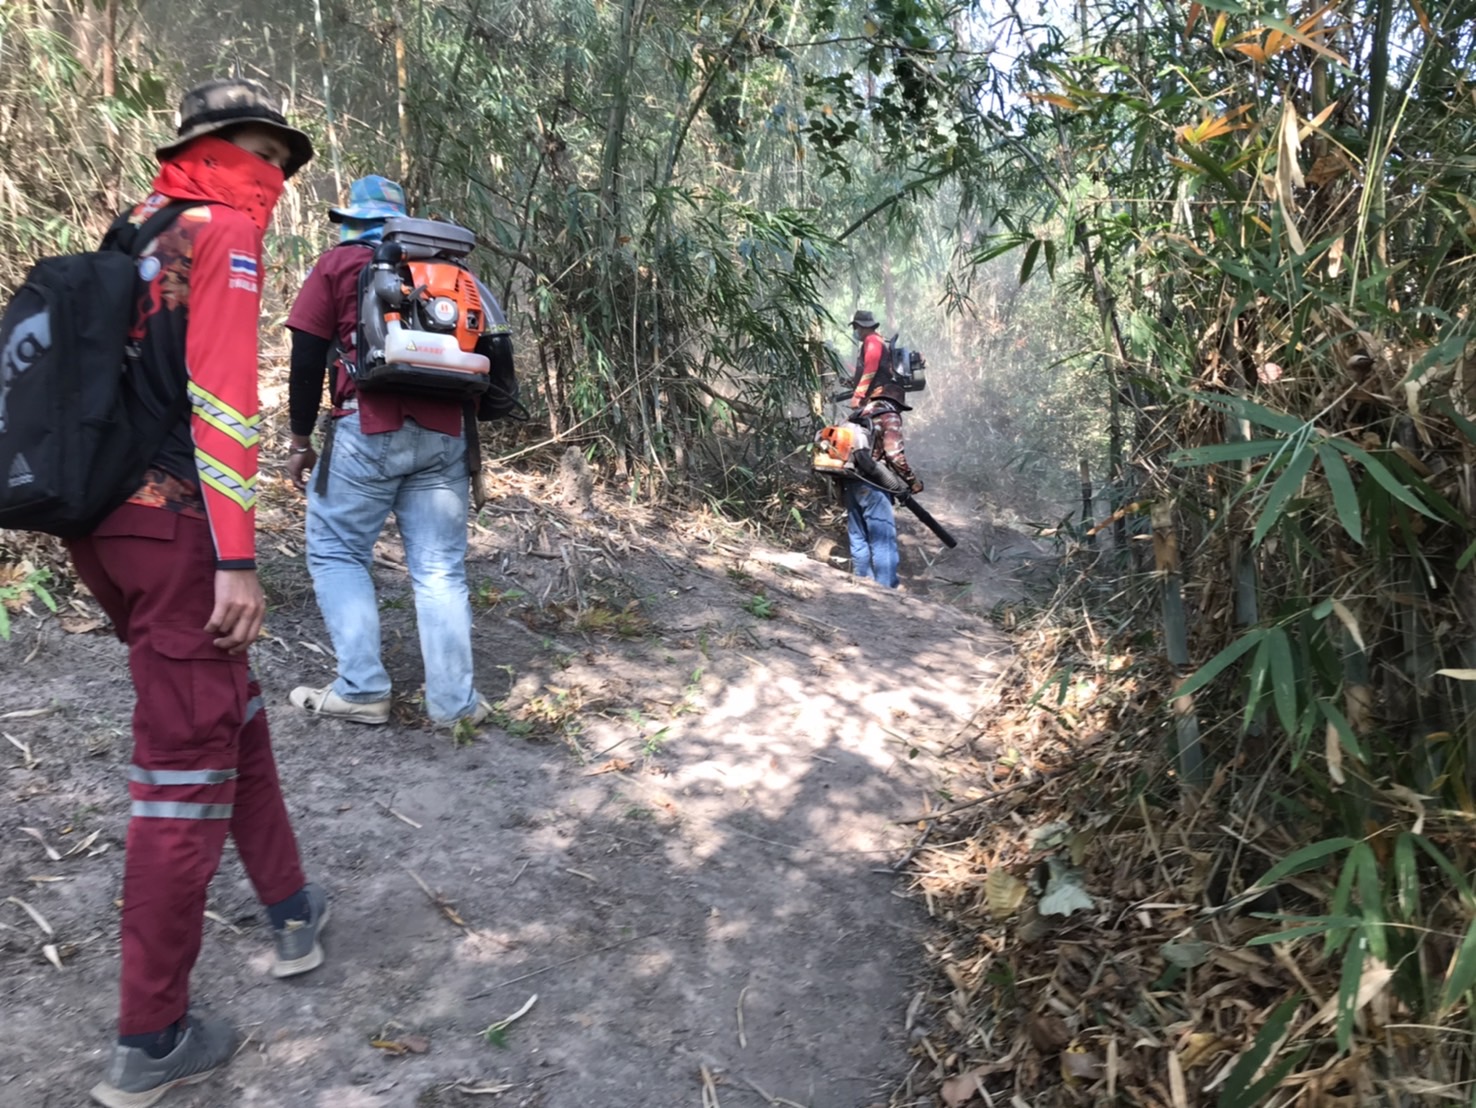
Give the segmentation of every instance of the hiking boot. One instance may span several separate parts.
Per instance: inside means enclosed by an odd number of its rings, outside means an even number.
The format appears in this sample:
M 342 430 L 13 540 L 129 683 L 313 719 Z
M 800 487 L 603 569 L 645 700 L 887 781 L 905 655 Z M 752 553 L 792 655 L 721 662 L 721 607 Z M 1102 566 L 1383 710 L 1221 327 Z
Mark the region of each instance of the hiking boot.
M 320 689 L 303 686 L 294 689 L 289 698 L 291 704 L 311 714 L 369 725 L 382 725 L 390 720 L 391 698 L 364 703 L 349 702 L 335 693 L 331 685 Z
M 231 1059 L 237 1042 L 234 1030 L 228 1022 L 191 1013 L 175 1048 L 162 1058 L 151 1058 L 144 1049 L 115 1045 L 106 1079 L 89 1090 L 93 1099 L 108 1108 L 150 1108 L 173 1088 L 202 1082 Z
M 308 902 L 308 920 L 289 919 L 281 929 L 274 930 L 276 957 L 271 969 L 272 977 L 283 978 L 305 973 L 320 966 L 325 958 L 319 939 L 330 917 L 331 909 L 326 892 L 318 884 L 308 883 L 303 890 Z

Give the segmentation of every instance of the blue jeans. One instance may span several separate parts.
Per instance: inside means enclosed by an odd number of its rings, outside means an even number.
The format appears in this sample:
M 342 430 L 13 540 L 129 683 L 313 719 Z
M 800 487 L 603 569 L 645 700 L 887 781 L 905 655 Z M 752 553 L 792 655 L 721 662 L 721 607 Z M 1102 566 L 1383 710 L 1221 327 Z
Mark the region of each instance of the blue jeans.
M 899 587 L 898 572 L 899 558 L 895 520 L 891 499 L 881 491 L 859 481 L 846 481 L 845 495 L 848 518 L 848 534 L 853 571 L 857 577 L 872 577 L 882 585 L 891 588 Z
M 473 681 L 470 608 L 466 578 L 468 477 L 463 439 L 428 430 L 408 419 L 399 431 L 364 435 L 356 413 L 337 419 L 325 495 L 320 497 L 312 481 L 308 497 L 307 558 L 319 605 L 337 656 L 338 674 L 332 690 L 345 700 L 361 704 L 388 698 L 392 683 L 382 663 L 379 609 L 371 576 L 373 548 L 390 511 L 395 513 L 412 582 L 426 684 L 426 711 L 434 721 L 445 722 L 473 712 L 479 700 Z

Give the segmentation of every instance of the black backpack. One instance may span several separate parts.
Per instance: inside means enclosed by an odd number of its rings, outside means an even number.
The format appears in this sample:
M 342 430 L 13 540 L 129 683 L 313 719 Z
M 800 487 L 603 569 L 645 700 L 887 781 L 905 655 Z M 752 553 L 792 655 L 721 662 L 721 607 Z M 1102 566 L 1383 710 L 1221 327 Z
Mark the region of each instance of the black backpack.
M 895 334 L 886 342 L 883 363 L 890 371 L 905 392 L 915 392 L 924 390 L 926 386 L 926 361 L 921 352 L 899 343 L 899 336 Z
M 142 249 L 183 211 L 199 201 L 169 203 L 136 228 L 121 214 L 97 251 L 39 259 L 0 316 L 0 529 L 38 531 L 66 538 L 84 537 L 134 492 L 172 427 L 188 412 L 188 397 L 182 386 L 175 404 L 159 418 L 150 419 L 139 412 L 130 388 L 129 367 L 138 355 L 127 348 L 136 308 L 137 258 Z

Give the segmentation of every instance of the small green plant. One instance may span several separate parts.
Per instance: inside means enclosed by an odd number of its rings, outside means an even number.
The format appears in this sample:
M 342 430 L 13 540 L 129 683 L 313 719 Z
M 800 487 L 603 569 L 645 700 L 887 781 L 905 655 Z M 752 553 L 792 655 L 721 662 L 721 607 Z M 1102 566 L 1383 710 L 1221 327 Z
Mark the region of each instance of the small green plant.
M 452 728 L 451 737 L 453 745 L 459 747 L 469 746 L 473 744 L 478 734 L 478 726 L 468 718 L 464 718 L 457 721 Z
M 701 693 L 701 682 L 705 672 L 705 667 L 698 666 L 692 672 L 684 688 L 682 700 L 673 709 L 672 716 L 676 717 L 697 711 L 698 703 Z
M 629 639 L 643 637 L 651 631 L 651 623 L 640 610 L 639 601 L 633 600 L 619 609 L 605 601 L 597 599 L 588 607 L 578 614 L 574 622 L 575 628 L 584 632 L 609 635 Z
M 516 588 L 501 590 L 490 580 L 484 579 L 478 583 L 472 597 L 472 604 L 491 610 L 503 602 L 520 599 L 527 595 L 524 591 Z
M 0 584 L 0 639 L 6 640 L 10 638 L 11 624 L 10 611 L 22 607 L 34 594 L 54 613 L 57 609 L 56 600 L 45 586 L 53 578 L 49 569 L 35 569 L 23 562 L 14 569 L 15 577 L 7 583 Z
M 670 737 L 670 726 L 664 726 L 648 737 L 642 749 L 644 756 L 649 758 L 659 754 Z
M 741 604 L 743 609 L 757 618 L 767 620 L 775 617 L 775 609 L 772 600 L 761 593 L 756 593 Z

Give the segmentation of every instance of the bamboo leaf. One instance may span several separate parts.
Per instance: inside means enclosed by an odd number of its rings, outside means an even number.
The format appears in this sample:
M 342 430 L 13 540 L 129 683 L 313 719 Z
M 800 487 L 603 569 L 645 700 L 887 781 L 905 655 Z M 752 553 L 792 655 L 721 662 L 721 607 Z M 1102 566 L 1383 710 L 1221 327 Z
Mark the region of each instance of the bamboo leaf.
M 1367 647 L 1358 622 L 1351 610 L 1339 600 L 1333 599 L 1330 604 L 1330 611 L 1336 615 L 1360 650 L 1367 652 Z
M 1268 1068 L 1268 1064 L 1287 1033 L 1290 1024 L 1303 999 L 1298 995 L 1285 1001 L 1276 1008 L 1256 1036 L 1249 1048 L 1239 1057 L 1227 1076 L 1217 1104 L 1218 1108 L 1256 1108 L 1264 1099 L 1300 1061 L 1307 1051 L 1308 1047 L 1299 1047 Z
M 1435 863 L 1450 881 L 1465 905 L 1468 911 L 1476 912 L 1476 899 L 1464 874 L 1431 842 L 1424 835 L 1415 835 L 1411 833 L 1416 845 L 1420 847 Z
M 1170 463 L 1183 466 L 1194 466 L 1249 459 L 1272 453 L 1284 446 L 1284 440 L 1262 439 L 1258 440 L 1213 444 L 1182 450 L 1170 456 Z
M 1476 919 L 1472 919 L 1460 946 L 1453 956 L 1446 973 L 1445 985 L 1442 996 L 1442 1008 L 1448 1008 L 1455 1003 L 1476 984 Z
M 1310 467 L 1314 457 L 1314 451 L 1305 448 L 1304 444 L 1294 454 L 1268 493 L 1252 537 L 1252 545 L 1258 545 L 1280 518 L 1283 506 L 1298 490 Z
M 1392 871 L 1396 892 L 1396 903 L 1405 922 L 1413 920 L 1419 912 L 1420 895 L 1420 878 L 1415 852 L 1414 836 L 1408 831 L 1401 833 L 1397 839 L 1393 853 Z
M 1344 462 L 1337 452 L 1319 443 L 1316 449 L 1318 457 L 1321 461 L 1332 493 L 1335 511 L 1343 528 L 1353 540 L 1361 545 L 1363 541 L 1362 521 L 1356 488 Z
M 1028 282 L 1041 248 L 1041 239 L 1034 239 L 1027 248 L 1021 266 L 1018 283 L 1023 286 Z
M 1361 761 L 1366 761 L 1366 757 L 1347 718 L 1337 706 L 1328 700 L 1319 700 L 1318 704 L 1325 720 L 1334 728 L 1345 750 Z
M 1261 629 L 1253 629 L 1219 652 L 1175 690 L 1175 697 L 1189 696 L 1203 688 L 1231 664 L 1251 649 L 1259 644 L 1264 634 Z
M 1436 671 L 1437 674 L 1461 681 L 1476 681 L 1476 669 L 1441 669 Z
M 1248 730 L 1262 699 L 1267 676 L 1270 666 L 1268 641 L 1274 631 L 1263 636 L 1247 668 L 1248 686 L 1243 718 L 1243 727 Z
M 1266 639 L 1269 649 L 1268 659 L 1272 683 L 1273 696 L 1278 716 L 1287 735 L 1296 733 L 1298 721 L 1296 681 L 1296 673 L 1290 641 L 1285 631 L 1279 627 L 1271 629 Z
M 1284 877 L 1293 875 L 1315 867 L 1322 860 L 1341 851 L 1350 849 L 1360 841 L 1346 837 L 1338 837 L 1311 844 L 1289 855 L 1276 864 L 1256 882 L 1256 887 L 1268 887 Z
M 1336 1005 L 1337 1018 L 1335 1036 L 1340 1051 L 1347 1051 L 1351 1041 L 1354 1018 L 1358 1009 L 1358 1000 L 1363 974 L 1367 944 L 1361 931 L 1349 945 L 1344 954 Z
M 1335 449 L 1359 462 L 1373 479 L 1396 499 L 1432 519 L 1440 518 L 1393 476 L 1385 466 L 1371 455 L 1344 439 L 1331 437 L 1328 441 Z
M 1196 393 L 1196 398 L 1205 404 L 1272 430 L 1292 434 L 1303 431 L 1306 425 L 1302 420 L 1288 414 L 1272 410 L 1243 397 Z
M 1261 946 L 1301 939 L 1323 934 L 1333 930 L 1346 929 L 1358 926 L 1362 921 L 1360 917 L 1348 916 L 1327 916 L 1317 918 L 1305 924 L 1275 932 L 1255 936 L 1246 941 L 1248 946 Z M 1301 918 L 1302 917 L 1272 917 L 1278 920 Z

